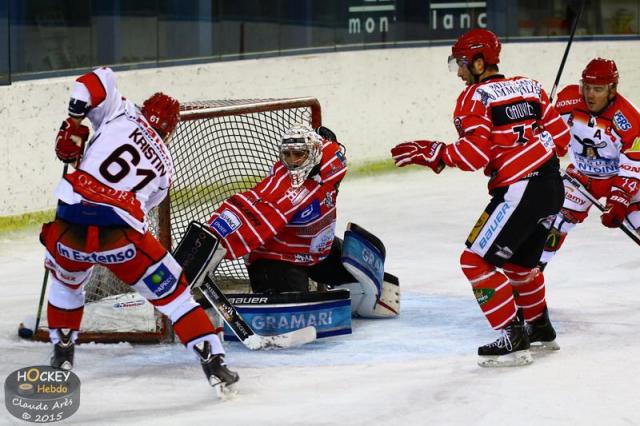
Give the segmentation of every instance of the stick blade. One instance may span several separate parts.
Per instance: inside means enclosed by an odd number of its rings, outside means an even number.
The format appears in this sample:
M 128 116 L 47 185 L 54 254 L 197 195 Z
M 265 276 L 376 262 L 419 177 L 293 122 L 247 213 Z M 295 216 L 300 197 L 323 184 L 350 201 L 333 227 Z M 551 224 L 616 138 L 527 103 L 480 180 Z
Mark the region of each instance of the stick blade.
M 303 328 L 282 334 L 271 336 L 263 336 L 255 334 L 252 335 L 243 341 L 246 347 L 252 350 L 271 349 L 281 349 L 297 347 L 311 342 L 315 341 L 317 337 L 316 327 L 308 326 Z

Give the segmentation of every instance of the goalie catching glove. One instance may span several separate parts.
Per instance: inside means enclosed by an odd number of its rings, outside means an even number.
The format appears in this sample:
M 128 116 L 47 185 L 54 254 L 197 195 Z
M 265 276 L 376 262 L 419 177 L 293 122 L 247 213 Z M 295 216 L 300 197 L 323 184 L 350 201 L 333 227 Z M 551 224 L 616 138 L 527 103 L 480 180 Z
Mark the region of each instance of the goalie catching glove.
M 75 118 L 69 117 L 63 121 L 56 138 L 56 142 L 55 151 L 58 158 L 65 163 L 71 163 L 77 160 L 82 153 L 83 146 L 89 136 L 89 129 L 87 126 L 81 125 L 79 120 Z
M 445 164 L 442 158 L 443 150 L 446 145 L 442 142 L 422 140 L 400 143 L 391 149 L 391 153 L 397 167 L 403 167 L 410 164 L 422 165 L 430 167 L 435 173 L 439 173 L 444 169 Z

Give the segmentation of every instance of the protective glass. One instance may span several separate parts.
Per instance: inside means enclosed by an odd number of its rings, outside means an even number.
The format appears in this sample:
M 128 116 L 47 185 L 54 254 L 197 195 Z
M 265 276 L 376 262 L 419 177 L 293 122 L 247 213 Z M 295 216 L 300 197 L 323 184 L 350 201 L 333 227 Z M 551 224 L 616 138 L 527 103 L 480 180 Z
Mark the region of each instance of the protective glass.
M 449 56 L 448 59 L 448 67 L 450 72 L 457 72 L 459 67 L 464 67 L 468 64 L 467 63 L 464 59 L 457 58 L 454 56 Z

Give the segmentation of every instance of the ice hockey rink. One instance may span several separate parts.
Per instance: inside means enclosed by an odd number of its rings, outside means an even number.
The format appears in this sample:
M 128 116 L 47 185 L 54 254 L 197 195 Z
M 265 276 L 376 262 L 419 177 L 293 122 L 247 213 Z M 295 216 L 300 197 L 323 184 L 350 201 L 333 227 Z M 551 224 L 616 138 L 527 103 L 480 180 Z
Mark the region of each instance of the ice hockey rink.
M 142 346 L 90 344 L 77 347 L 75 372 L 82 382 L 79 411 L 61 423 L 83 425 L 185 425 L 640 425 L 638 390 L 640 383 L 640 340 L 637 333 L 640 322 L 640 281 L 637 276 L 639 247 L 620 231 L 603 228 L 596 213 L 570 234 L 563 249 L 546 270 L 547 296 L 561 351 L 534 355 L 534 364 L 519 368 L 485 369 L 476 366 L 476 348 L 497 338 L 482 315 L 458 262 L 465 238 L 488 200 L 485 176 L 450 169 L 437 176 L 426 169 L 412 166 L 411 170 L 345 180 L 338 198 L 339 235 L 350 220 L 377 234 L 387 246 L 387 270 L 399 276 L 402 290 L 402 311 L 399 318 L 388 320 L 355 320 L 352 335 L 322 339 L 301 348 L 275 351 L 251 352 L 239 343 L 225 343 L 228 363 L 240 372 L 239 394 L 231 400 L 219 401 L 207 383 L 195 358 L 178 344 Z M 3 296 L 0 306 L 0 378 L 23 366 L 48 364 L 50 345 L 20 340 L 16 332 L 21 319 L 35 312 L 42 279 L 43 247 L 38 244 L 36 227 L 0 235 L 0 256 Z M 3 411 L 0 424 L 27 424 Z

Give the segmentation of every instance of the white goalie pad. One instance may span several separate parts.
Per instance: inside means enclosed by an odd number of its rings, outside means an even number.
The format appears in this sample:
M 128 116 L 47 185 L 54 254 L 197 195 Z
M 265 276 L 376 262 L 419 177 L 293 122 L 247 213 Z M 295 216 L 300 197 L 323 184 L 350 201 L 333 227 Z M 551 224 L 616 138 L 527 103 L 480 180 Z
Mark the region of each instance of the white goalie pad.
M 363 289 L 367 288 L 358 282 L 341 285 L 335 288 L 348 289 L 351 295 L 352 316 L 367 318 L 390 318 L 398 316 L 400 312 L 400 290 L 398 278 L 391 274 L 385 273 L 382 287 L 382 291 L 378 298 L 374 299 L 371 293 L 367 294 Z

